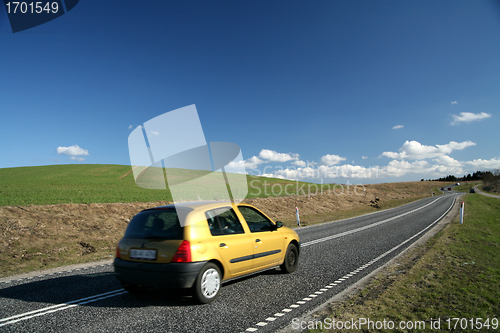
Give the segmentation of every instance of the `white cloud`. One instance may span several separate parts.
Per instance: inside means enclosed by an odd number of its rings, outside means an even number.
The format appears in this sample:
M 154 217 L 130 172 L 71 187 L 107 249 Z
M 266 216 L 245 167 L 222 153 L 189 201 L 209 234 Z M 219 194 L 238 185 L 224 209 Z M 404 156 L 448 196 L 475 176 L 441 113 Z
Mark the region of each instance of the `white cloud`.
M 432 166 L 426 161 L 416 161 L 412 162 L 404 161 L 393 160 L 386 166 L 381 169 L 381 175 L 384 177 L 400 177 L 408 173 L 426 173 L 432 171 Z
M 160 133 L 156 131 L 150 131 L 150 133 L 156 136 L 158 136 Z
M 88 150 L 80 148 L 78 145 L 72 145 L 74 146 L 66 147 L 58 147 L 57 149 L 57 153 L 59 154 L 63 154 L 69 156 L 85 156 L 89 155 L 89 154 Z
M 452 114 L 453 120 L 450 124 L 451 125 L 456 125 L 463 122 L 465 123 L 469 123 L 473 121 L 478 121 L 491 117 L 491 114 L 490 114 L 483 112 L 476 114 L 469 112 L 462 112 L 458 115 Z
M 302 179 L 322 179 L 345 178 L 378 178 L 379 167 L 372 167 L 368 168 L 360 166 L 347 164 L 345 165 L 340 165 L 330 166 L 322 165 L 316 168 L 310 166 L 303 168 L 293 168 L 279 169 L 270 174 L 266 174 L 266 176 L 293 180 Z
M 403 145 L 399 150 L 401 152 L 383 152 L 382 155 L 393 159 L 409 159 L 418 160 L 430 158 L 435 158 L 446 155 L 450 154 L 453 150 L 461 150 L 467 147 L 476 145 L 477 144 L 468 140 L 460 143 L 453 141 L 447 144 L 443 145 L 430 146 L 424 145 L 416 141 L 406 141 Z
M 346 160 L 346 158 L 345 157 L 341 157 L 337 155 L 332 155 L 329 154 L 322 156 L 320 160 L 323 165 L 329 166 L 333 165 L 338 164 L 342 161 Z
M 474 171 L 481 170 L 486 170 L 499 169 L 500 167 L 500 157 L 496 157 L 488 160 L 479 159 L 475 159 L 472 161 L 465 162 L 466 164 L 471 165 L 477 170 Z
M 71 156 L 70 159 L 72 160 L 79 161 L 83 161 L 86 159 L 82 157 Z
M 378 166 L 366 167 L 348 164 L 331 166 L 321 165 L 317 167 L 311 166 L 295 168 L 291 167 L 275 169 L 271 168 L 266 170 L 267 172 L 261 176 L 284 179 L 312 181 L 323 179 L 379 179 L 391 177 L 397 178 L 413 174 L 425 178 L 437 178 L 452 174 L 458 176 L 478 170 L 491 170 L 500 168 L 500 157 L 487 160 L 478 159 L 473 161 L 465 162 L 458 161 L 448 156 L 444 155 L 436 158 L 431 161 L 423 160 L 410 161 L 402 160 L 392 160 L 385 166 Z M 474 167 L 465 168 L 466 164 Z
M 133 125 L 129 125 L 128 129 L 133 129 Z
M 327 166 L 323 165 L 316 168 L 312 167 L 279 169 L 263 176 L 278 178 L 295 180 L 300 179 L 304 180 L 335 179 L 377 179 L 391 177 L 399 178 L 409 174 L 414 174 L 423 175 L 427 178 L 435 178 L 451 174 L 460 175 L 464 173 L 462 166 L 463 163 L 450 158 L 450 159 L 438 159 L 434 165 L 426 161 L 421 160 L 411 162 L 403 160 L 392 160 L 385 166 L 381 167 L 377 166 L 367 167 L 347 164 L 341 165 Z
M 395 125 L 397 126 L 393 126 L 392 129 L 399 129 L 404 127 L 404 125 Z
M 284 179 L 284 177 L 279 175 L 271 174 L 266 174 L 268 173 L 260 175 L 260 176 L 264 177 L 273 178 L 277 178 Z
M 452 167 L 461 167 L 462 165 L 462 163 L 446 155 L 442 156 L 432 160 L 440 165 L 442 165 Z
M 459 103 L 456 101 L 451 101 L 451 105 L 454 105 Z
M 267 149 L 262 149 L 258 156 L 262 159 L 264 159 L 273 162 L 280 162 L 295 161 L 299 160 L 299 154 L 288 153 L 278 153 L 274 151 Z
M 244 161 L 244 167 L 247 169 L 256 169 L 259 165 L 265 163 L 269 163 L 260 159 L 256 156 L 254 156 Z
M 500 156 L 489 160 L 476 159 L 472 161 L 459 161 L 447 155 L 456 150 L 461 150 L 477 144 L 468 140 L 463 142 L 451 141 L 447 144 L 430 146 L 424 145 L 416 141 L 406 141 L 398 152 L 385 152 L 381 155 L 392 159 L 384 166 L 372 166 L 368 167 L 352 164 L 340 164 L 347 159 L 338 155 L 326 154 L 320 158 L 320 163 L 299 160 L 299 154 L 281 154 L 270 150 L 264 149 L 260 152 L 259 157 L 255 156 L 245 161 L 245 167 L 250 167 L 258 171 L 259 164 L 268 163 L 272 161 L 294 161 L 287 167 L 269 165 L 263 168 L 261 176 L 285 179 L 318 182 L 322 179 L 373 179 L 410 177 L 426 178 L 437 178 L 452 174 L 458 176 L 478 170 L 485 170 L 500 169 Z M 365 156 L 361 156 L 363 160 L 369 158 Z
M 304 167 L 306 166 L 306 162 L 305 162 L 301 160 L 297 160 L 297 161 L 292 162 L 292 166 L 293 165 L 300 167 Z

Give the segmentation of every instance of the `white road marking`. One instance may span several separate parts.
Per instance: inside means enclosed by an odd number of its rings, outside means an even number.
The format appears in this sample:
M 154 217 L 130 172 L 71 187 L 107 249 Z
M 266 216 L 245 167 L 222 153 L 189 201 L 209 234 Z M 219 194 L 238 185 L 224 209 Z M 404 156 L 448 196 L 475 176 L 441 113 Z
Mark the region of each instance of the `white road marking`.
M 415 209 L 407 212 L 387 219 L 362 227 L 341 233 L 329 236 L 314 240 L 301 244 L 301 247 L 304 247 L 330 240 L 337 238 L 355 233 L 361 231 L 380 225 L 396 219 L 410 214 L 422 209 L 436 202 L 442 198 L 440 197 L 425 205 Z
M 0 327 L 10 324 L 40 316 L 66 309 L 89 303 L 123 294 L 129 293 L 123 289 L 119 289 L 113 291 L 100 294 L 64 303 L 51 306 L 28 312 L 24 313 L 1 319 L 0 320 Z

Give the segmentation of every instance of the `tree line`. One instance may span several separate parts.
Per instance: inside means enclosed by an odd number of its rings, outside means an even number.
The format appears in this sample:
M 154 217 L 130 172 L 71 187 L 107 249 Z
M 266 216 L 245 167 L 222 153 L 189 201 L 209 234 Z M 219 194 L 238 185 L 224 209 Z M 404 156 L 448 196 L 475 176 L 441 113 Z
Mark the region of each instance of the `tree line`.
M 484 182 L 489 182 L 494 181 L 500 179 L 500 169 L 497 169 L 493 171 L 477 171 L 471 174 L 470 173 L 461 177 L 457 177 L 454 175 L 447 175 L 446 177 L 442 177 L 437 179 L 428 179 L 431 181 L 448 181 L 452 182 L 463 181 L 469 181 L 480 180 Z M 424 181 L 424 179 L 421 180 Z

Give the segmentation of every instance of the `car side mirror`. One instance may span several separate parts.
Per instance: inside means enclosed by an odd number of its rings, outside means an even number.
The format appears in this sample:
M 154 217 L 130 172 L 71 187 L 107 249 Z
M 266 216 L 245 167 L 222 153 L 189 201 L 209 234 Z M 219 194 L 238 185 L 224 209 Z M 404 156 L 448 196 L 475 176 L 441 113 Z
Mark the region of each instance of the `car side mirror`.
M 283 223 L 279 221 L 276 222 L 276 227 L 277 229 L 283 227 Z

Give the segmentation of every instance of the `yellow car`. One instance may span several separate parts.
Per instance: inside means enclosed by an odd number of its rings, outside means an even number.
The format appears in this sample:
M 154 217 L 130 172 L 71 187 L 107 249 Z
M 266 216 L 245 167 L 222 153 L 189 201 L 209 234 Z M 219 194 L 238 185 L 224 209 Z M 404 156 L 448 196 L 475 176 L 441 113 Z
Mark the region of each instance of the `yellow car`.
M 274 222 L 257 208 L 247 204 L 233 204 L 229 202 L 193 202 L 162 206 L 145 210 L 139 213 L 130 221 L 123 238 L 118 244 L 114 262 L 115 274 L 126 290 L 133 292 L 138 290 L 142 286 L 156 286 L 168 288 L 191 288 L 194 297 L 201 303 L 210 303 L 217 297 L 222 282 L 256 272 L 279 266 L 284 273 L 293 273 L 297 267 L 300 248 L 299 238 L 296 232 L 279 222 Z

